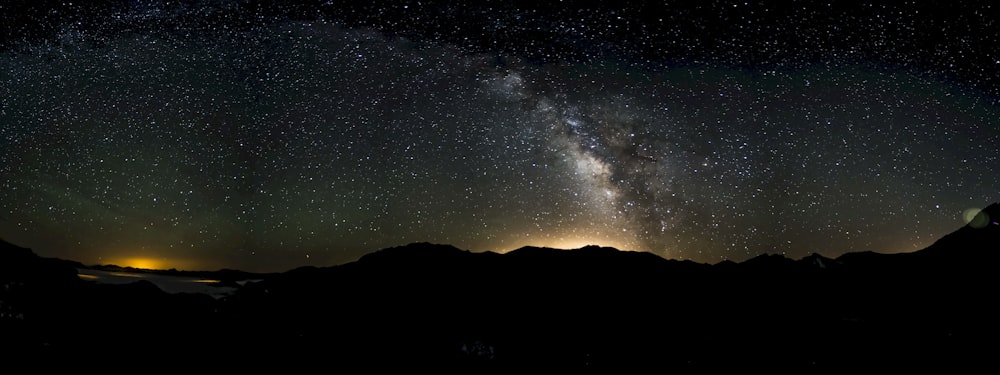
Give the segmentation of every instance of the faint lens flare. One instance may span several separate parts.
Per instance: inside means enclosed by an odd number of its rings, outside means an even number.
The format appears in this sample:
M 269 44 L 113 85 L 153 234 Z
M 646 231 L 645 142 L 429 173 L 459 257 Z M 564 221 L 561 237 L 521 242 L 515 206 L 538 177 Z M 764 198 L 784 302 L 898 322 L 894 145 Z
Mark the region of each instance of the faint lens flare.
M 968 208 L 963 213 L 963 219 L 965 223 L 969 226 L 973 228 L 982 228 L 988 225 L 990 221 L 989 215 L 984 211 L 980 209 L 976 208 Z

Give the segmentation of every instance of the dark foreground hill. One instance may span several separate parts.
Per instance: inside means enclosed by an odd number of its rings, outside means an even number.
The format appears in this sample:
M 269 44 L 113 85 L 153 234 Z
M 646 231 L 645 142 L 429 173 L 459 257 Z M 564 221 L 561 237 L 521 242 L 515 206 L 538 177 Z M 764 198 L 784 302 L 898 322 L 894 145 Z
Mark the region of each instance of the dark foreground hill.
M 474 253 L 449 246 L 421 243 L 381 250 L 352 263 L 327 268 L 303 267 L 248 284 L 232 295 L 218 300 L 199 294 L 167 294 L 148 282 L 102 286 L 75 278 L 75 263 L 38 257 L 26 249 L 0 242 L 0 358 L 45 366 L 78 368 L 83 363 L 115 363 L 122 366 L 232 371 L 280 368 L 289 372 L 378 370 L 387 368 L 516 372 L 534 370 L 621 372 L 652 371 L 685 373 L 730 370 L 844 371 L 938 369 L 962 372 L 983 366 L 995 367 L 1000 310 L 996 306 L 1000 249 L 1000 206 L 994 204 L 982 213 L 987 220 L 961 228 L 926 249 L 906 254 L 852 253 L 833 259 L 815 255 L 797 260 L 765 254 L 742 263 L 702 264 L 664 259 L 651 254 L 591 246 L 573 250 L 523 248 L 506 254 Z

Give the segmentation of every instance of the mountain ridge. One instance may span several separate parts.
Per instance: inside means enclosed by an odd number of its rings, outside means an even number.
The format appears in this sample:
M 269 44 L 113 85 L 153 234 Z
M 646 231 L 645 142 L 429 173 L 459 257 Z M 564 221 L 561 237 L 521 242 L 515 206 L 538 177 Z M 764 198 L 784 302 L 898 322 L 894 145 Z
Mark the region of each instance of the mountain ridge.
M 114 285 L 97 284 L 75 278 L 76 263 L 40 258 L 28 249 L 0 241 L 0 328 L 9 333 L 0 338 L 0 349 L 16 358 L 44 355 L 54 359 L 95 358 L 112 351 L 126 358 L 145 358 L 152 352 L 170 356 L 175 367 L 203 366 L 204 358 L 190 353 L 212 353 L 226 359 L 212 362 L 228 369 L 252 370 L 261 365 L 300 366 L 302 370 L 321 365 L 371 369 L 416 368 L 486 372 L 534 369 L 615 371 L 656 369 L 683 372 L 723 371 L 728 369 L 847 370 L 863 366 L 871 368 L 920 369 L 932 366 L 959 371 L 989 364 L 1000 311 L 991 300 L 1000 281 L 992 269 L 1000 233 L 991 218 L 986 226 L 963 226 L 927 248 L 910 253 L 888 254 L 861 251 L 830 258 L 815 253 L 800 259 L 765 253 L 746 261 L 708 264 L 667 259 L 654 254 L 594 246 L 571 250 L 527 246 L 505 253 L 473 252 L 453 246 L 423 242 L 388 248 L 361 257 L 358 261 L 327 267 L 301 267 L 247 283 L 219 300 L 201 294 L 166 294 L 148 282 Z M 94 327 L 121 327 L 123 333 L 136 327 L 150 327 L 155 334 L 97 335 Z M 993 218 L 1000 206 L 990 205 L 983 215 Z M 174 342 L 191 343 L 181 350 Z
M 763 252 L 754 257 L 734 264 L 742 264 L 748 262 L 763 262 L 763 258 L 775 260 L 775 256 L 794 261 L 801 261 L 807 258 L 820 257 L 828 261 L 838 261 L 842 258 L 854 260 L 858 258 L 941 252 L 940 248 L 959 246 L 982 248 L 989 246 L 985 239 L 1000 230 L 1000 201 L 989 205 L 979 211 L 969 223 L 948 234 L 943 236 L 927 247 L 910 252 L 898 253 L 884 253 L 870 250 L 862 251 L 848 251 L 834 258 L 829 258 L 816 252 L 799 259 L 790 258 L 782 254 Z M 458 248 L 450 244 L 440 244 L 428 242 L 413 242 L 407 244 L 380 249 L 363 255 L 354 262 L 369 261 L 388 256 L 409 256 L 403 252 L 418 248 L 442 248 L 431 251 L 440 251 L 443 256 L 446 249 L 462 253 L 487 253 L 497 255 L 516 254 L 559 251 L 606 252 L 610 251 L 639 253 L 652 255 L 665 260 L 710 265 L 714 264 L 697 262 L 692 260 L 666 258 L 650 252 L 619 249 L 600 245 L 588 245 L 573 249 L 567 249 L 533 246 L 528 245 L 502 253 L 489 251 L 477 252 Z M 321 268 L 336 267 L 344 264 L 325 266 L 300 266 L 286 271 L 274 272 L 250 272 L 237 269 L 200 270 L 146 269 L 109 264 L 93 265 L 85 265 L 77 261 L 55 258 L 40 257 L 29 248 L 23 248 L 0 238 L 0 255 L 14 256 L 10 253 L 18 253 L 18 257 L 30 257 L 25 251 L 42 260 L 61 262 L 74 265 L 78 268 L 85 268 L 115 271 L 127 271 L 182 275 L 214 275 L 223 274 L 256 276 L 280 274 L 298 268 L 307 268 L 312 267 Z M 971 242 L 955 244 L 950 242 L 955 241 L 956 235 L 976 233 L 976 238 Z M 717 264 L 732 261 L 724 261 Z

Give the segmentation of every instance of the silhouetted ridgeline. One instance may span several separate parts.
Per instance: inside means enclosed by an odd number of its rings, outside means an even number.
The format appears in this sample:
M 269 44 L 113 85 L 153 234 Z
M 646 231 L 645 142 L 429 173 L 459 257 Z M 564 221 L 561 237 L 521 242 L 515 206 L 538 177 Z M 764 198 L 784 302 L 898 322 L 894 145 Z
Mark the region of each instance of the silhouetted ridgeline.
M 91 265 L 84 268 L 113 272 L 144 273 L 148 273 L 162 275 L 184 277 L 197 277 L 209 279 L 218 279 L 222 283 L 231 284 L 237 281 L 266 278 L 276 275 L 273 273 L 257 273 L 228 269 L 223 269 L 212 271 L 197 270 L 197 271 L 169 269 L 165 270 L 161 270 L 126 267 L 115 265 Z
M 795 261 L 778 255 L 762 255 L 742 263 L 726 262 L 714 265 L 664 259 L 651 254 L 591 246 L 569 251 L 527 247 L 505 254 L 469 252 L 446 245 L 419 243 L 381 250 L 352 263 L 326 268 L 305 267 L 265 277 L 220 300 L 198 294 L 167 294 L 148 282 L 102 286 L 75 278 L 76 263 L 36 257 L 30 250 L 0 242 L 0 325 L 3 356 L 12 359 L 48 358 L 37 365 L 58 366 L 112 358 L 136 365 L 203 366 L 229 370 L 259 369 L 260 365 L 279 365 L 288 370 L 376 368 L 498 370 L 621 370 L 640 369 L 687 372 L 724 369 L 861 370 L 951 369 L 993 368 L 1000 312 L 996 306 L 1000 241 L 1000 204 L 984 209 L 988 224 L 963 227 L 924 250 L 905 254 L 851 253 L 832 259 L 815 254 Z

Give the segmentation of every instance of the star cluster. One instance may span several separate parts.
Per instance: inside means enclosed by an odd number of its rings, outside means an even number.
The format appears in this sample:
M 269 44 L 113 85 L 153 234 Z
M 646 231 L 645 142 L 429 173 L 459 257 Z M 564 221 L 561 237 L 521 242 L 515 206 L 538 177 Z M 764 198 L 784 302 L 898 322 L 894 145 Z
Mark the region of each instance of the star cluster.
M 702 262 L 739 261 L 764 253 L 837 255 L 849 251 L 913 252 L 961 225 L 962 211 L 1000 200 L 996 185 L 1000 121 L 995 74 L 1000 58 L 989 5 L 960 5 L 943 15 L 915 5 L 890 7 L 862 4 L 860 9 L 779 8 L 733 2 L 673 9 L 533 7 L 510 2 L 474 6 L 448 2 L 255 8 L 249 3 L 130 2 L 41 22 L 50 29 L 6 38 L 0 61 L 0 237 L 57 256 L 93 264 L 151 257 L 176 268 L 232 268 L 273 271 L 309 264 L 335 265 L 381 248 L 419 241 L 446 243 L 477 251 L 504 251 L 527 245 L 570 247 L 598 244 Z M 34 11 L 18 10 L 30 20 Z

